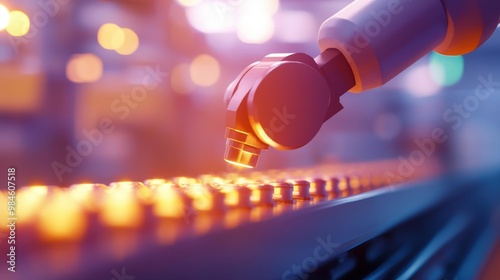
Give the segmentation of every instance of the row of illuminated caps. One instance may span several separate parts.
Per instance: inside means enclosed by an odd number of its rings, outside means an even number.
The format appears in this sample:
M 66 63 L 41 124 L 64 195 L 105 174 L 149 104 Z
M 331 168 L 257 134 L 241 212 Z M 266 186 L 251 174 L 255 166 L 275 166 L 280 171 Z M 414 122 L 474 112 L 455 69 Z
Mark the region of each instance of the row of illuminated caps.
M 383 177 L 373 175 L 369 176 L 345 176 L 327 177 L 305 180 L 257 181 L 239 176 L 218 177 L 211 175 L 205 175 L 198 178 L 179 177 L 168 179 L 152 179 L 141 182 L 116 182 L 108 185 L 100 184 L 78 184 L 65 188 L 45 186 L 34 186 L 21 188 L 16 193 L 15 214 L 19 225 L 36 228 L 46 240 L 80 240 L 86 233 L 93 220 L 97 220 L 99 224 L 107 228 L 140 228 L 149 217 L 181 221 L 193 218 L 193 213 L 209 213 L 203 217 L 227 216 L 231 225 L 240 223 L 233 219 L 236 210 L 251 211 L 253 221 L 261 220 L 263 216 L 272 217 L 288 211 L 326 200 L 343 197 L 382 187 L 386 184 Z M 0 192 L 0 205 L 7 205 L 8 197 L 6 192 Z M 5 220 L 9 214 L 5 208 L 0 210 L 0 219 Z

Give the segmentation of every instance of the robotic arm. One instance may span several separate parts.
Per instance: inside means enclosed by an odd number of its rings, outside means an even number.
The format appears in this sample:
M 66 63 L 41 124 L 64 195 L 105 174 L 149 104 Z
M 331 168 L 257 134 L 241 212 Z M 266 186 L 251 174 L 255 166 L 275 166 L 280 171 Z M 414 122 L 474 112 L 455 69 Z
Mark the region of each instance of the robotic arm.
M 228 88 L 225 95 L 227 109 L 226 122 L 226 144 L 225 161 L 245 167 L 256 167 L 261 151 L 271 146 L 279 150 L 297 149 L 312 140 L 324 122 L 341 110 L 340 96 L 349 91 L 357 93 L 383 85 L 426 54 L 433 50 L 444 55 L 461 55 L 475 50 L 490 37 L 500 22 L 500 0 L 356 0 L 323 23 L 319 32 L 319 45 L 321 52 L 315 59 L 303 53 L 281 54 L 271 54 L 247 67 Z

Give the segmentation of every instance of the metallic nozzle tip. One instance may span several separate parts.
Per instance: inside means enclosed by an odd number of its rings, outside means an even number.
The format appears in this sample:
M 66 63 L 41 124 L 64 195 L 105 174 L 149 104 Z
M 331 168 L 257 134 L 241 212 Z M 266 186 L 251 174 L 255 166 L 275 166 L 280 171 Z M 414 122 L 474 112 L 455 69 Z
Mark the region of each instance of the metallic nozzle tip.
M 248 168 L 253 168 L 257 165 L 261 150 L 261 149 L 236 141 L 228 139 L 226 145 L 225 155 L 224 157 L 225 161 L 230 163 L 236 165 Z

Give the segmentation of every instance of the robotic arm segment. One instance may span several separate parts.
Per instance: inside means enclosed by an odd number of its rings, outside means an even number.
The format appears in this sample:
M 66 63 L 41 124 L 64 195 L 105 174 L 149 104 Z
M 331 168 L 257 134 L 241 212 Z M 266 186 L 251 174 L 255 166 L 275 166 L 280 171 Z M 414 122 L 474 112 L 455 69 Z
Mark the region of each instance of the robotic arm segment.
M 323 123 L 341 110 L 340 96 L 347 91 L 360 92 L 383 85 L 433 49 L 444 54 L 464 54 L 475 49 L 488 39 L 500 21 L 500 0 L 356 0 L 324 22 L 320 28 L 318 40 L 321 52 L 315 59 L 302 53 L 268 55 L 262 61 L 249 65 L 228 88 L 225 97 L 227 108 L 225 161 L 247 167 L 256 166 L 261 150 L 271 146 L 280 150 L 296 149 L 308 143 L 316 134 Z

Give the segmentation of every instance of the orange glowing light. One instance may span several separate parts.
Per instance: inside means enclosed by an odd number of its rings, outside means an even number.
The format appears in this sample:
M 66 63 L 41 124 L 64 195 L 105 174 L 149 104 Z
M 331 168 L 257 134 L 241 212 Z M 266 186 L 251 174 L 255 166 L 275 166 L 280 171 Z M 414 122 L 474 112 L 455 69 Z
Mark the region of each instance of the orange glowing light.
M 37 226 L 42 238 L 48 241 L 78 241 L 84 236 L 87 225 L 87 222 L 85 214 L 79 204 L 74 202 L 67 193 L 62 192 L 58 192 L 53 194 L 49 202 L 45 203 L 39 215 Z
M 282 189 L 280 188 L 274 188 L 274 192 L 273 190 L 274 195 L 281 195 L 282 191 Z
M 174 179 L 173 177 L 173 182 L 180 186 L 180 187 L 184 187 L 192 184 L 196 184 L 198 183 L 196 178 L 186 177 L 175 177 Z
M 223 159 L 227 162 L 237 167 L 249 168 L 253 168 L 253 166 L 244 164 L 242 163 L 237 162 L 228 160 L 229 159 Z
M 73 82 L 78 83 L 85 83 L 98 81 L 101 77 L 103 73 L 103 64 L 101 59 L 97 56 L 93 54 L 88 53 L 86 54 L 76 54 L 71 57 L 67 64 L 66 69 L 66 74 L 68 79 Z
M 118 53 L 122 55 L 128 55 L 132 54 L 138 49 L 139 45 L 139 38 L 137 34 L 132 30 L 128 28 L 122 28 L 122 29 L 124 36 L 123 44 L 114 50 Z
M 136 190 L 137 198 L 138 196 L 139 200 L 145 204 L 151 204 L 154 202 L 153 198 L 153 194 L 151 189 L 146 187 L 143 187 Z
M 274 200 L 279 200 L 287 202 L 293 202 L 293 185 L 289 183 L 271 183 L 271 184 L 274 188 L 273 195 Z
M 221 192 L 226 194 L 225 199 L 225 204 L 228 206 L 238 206 L 239 202 L 239 194 L 237 190 L 233 187 L 226 187 L 221 190 Z
M 221 177 L 214 177 L 211 182 L 210 182 L 212 186 L 218 186 L 228 183 L 228 180 Z
M 236 206 L 239 208 L 250 208 L 254 205 L 251 201 L 252 190 L 248 187 L 244 186 L 229 186 L 222 189 L 220 191 L 226 194 L 225 199 L 225 204 L 228 206 Z
M 24 12 L 20 11 L 11 11 L 10 14 L 10 20 L 8 24 L 5 28 L 9 34 L 16 37 L 20 37 L 26 35 L 28 32 L 30 28 L 30 20 L 29 18 Z
M 120 191 L 133 193 L 138 198 L 140 202 L 147 204 L 151 204 L 153 201 L 152 196 L 152 192 L 151 188 L 146 187 L 142 182 L 126 181 L 121 181 L 119 182 L 114 182 L 109 185 L 108 192 L 112 193 L 116 191 Z
M 164 179 L 149 179 L 144 181 L 144 184 L 151 187 L 165 184 L 168 182 Z
M 200 183 L 207 185 L 214 186 L 218 186 L 224 184 L 228 182 L 229 181 L 223 178 L 209 174 L 204 174 L 206 175 L 201 175 L 199 178 Z
M 340 197 L 346 197 L 348 194 L 349 196 L 349 182 L 347 178 L 341 178 L 339 181 L 338 185 L 338 189 Z
M 212 209 L 213 207 L 212 195 L 210 191 L 205 187 L 201 185 L 197 184 L 196 185 L 192 185 L 185 189 L 187 194 L 193 199 L 193 207 L 198 210 L 203 211 L 208 211 Z
M 39 185 L 41 186 L 31 186 L 25 189 L 25 190 L 30 192 L 32 194 L 38 196 L 43 196 L 43 197 L 47 195 L 48 193 L 49 187 L 47 186 L 43 186 Z
M 261 195 L 261 190 L 260 190 L 257 188 L 250 188 L 252 189 L 251 200 L 253 202 L 259 202 L 261 198 L 262 194 Z
M 201 211 L 208 211 L 212 210 L 214 206 L 211 198 L 209 197 L 211 196 L 207 196 L 203 197 L 199 197 L 193 201 L 193 207 L 198 210 Z
M 359 178 L 355 177 L 351 177 L 349 181 L 350 185 L 350 186 L 353 190 L 358 191 L 361 186 L 361 182 Z
M 28 224 L 34 221 L 48 194 L 48 186 L 33 186 L 29 187 L 20 189 L 17 193 L 17 199 L 19 207 L 16 209 L 20 224 Z
M 106 186 L 98 184 L 77 184 L 70 186 L 69 191 L 70 196 L 73 200 L 83 206 L 87 210 L 92 212 L 97 211 L 98 207 L 98 196 L 101 192 L 106 190 Z
M 98 42 L 104 49 L 111 50 L 116 50 L 123 46 L 125 39 L 125 33 L 123 29 L 117 25 L 112 23 L 106 23 L 99 28 L 97 36 Z
M 208 191 L 207 190 L 203 185 L 199 184 L 194 184 L 185 189 L 185 192 L 186 190 L 187 194 L 194 198 L 200 197 L 206 195 Z
M 117 189 L 110 193 L 104 195 L 103 204 L 100 213 L 100 219 L 102 223 L 108 226 L 113 227 L 135 228 L 140 226 L 142 224 L 143 216 L 143 210 L 132 192 Z
M 207 54 L 203 54 L 196 57 L 192 62 L 190 68 L 190 76 L 193 83 L 199 86 L 204 87 L 208 87 L 213 85 L 219 80 L 220 74 L 220 66 L 217 60 L 213 57 Z
M 116 190 L 120 191 L 124 191 L 133 192 L 139 185 L 140 187 L 139 182 L 127 181 L 121 181 L 117 182 L 113 182 L 109 184 L 109 187 L 111 191 L 112 192 Z
M 252 183 L 252 180 L 249 179 L 245 177 L 239 177 L 235 180 L 235 184 L 247 184 Z
M 180 189 L 168 188 L 161 188 L 155 192 L 154 197 L 153 211 L 156 216 L 164 218 L 181 218 L 189 212 L 187 212 L 188 208 L 185 204 L 185 200 L 182 192 Z

